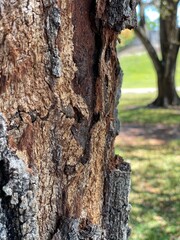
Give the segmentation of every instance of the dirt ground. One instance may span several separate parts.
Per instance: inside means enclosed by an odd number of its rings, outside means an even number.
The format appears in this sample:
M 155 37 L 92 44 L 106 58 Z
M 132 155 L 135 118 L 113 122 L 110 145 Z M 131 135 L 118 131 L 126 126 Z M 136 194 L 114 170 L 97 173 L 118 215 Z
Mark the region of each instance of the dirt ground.
M 119 135 L 116 139 L 115 144 L 128 145 L 137 145 L 137 141 L 138 141 L 138 145 L 144 145 L 144 139 L 146 140 L 148 144 L 153 145 L 159 145 L 164 144 L 168 141 L 175 139 L 180 139 L 180 125 L 178 126 L 170 126 L 159 124 L 152 125 L 150 124 L 145 125 L 135 124 L 123 124 Z M 140 44 L 136 46 L 133 45 L 126 48 L 118 53 L 118 57 L 130 55 L 135 54 L 141 54 L 145 52 L 146 52 L 146 50 L 142 44 Z M 137 88 L 135 92 L 142 93 L 154 91 L 154 89 L 142 89 L 139 92 Z M 159 51 L 160 50 L 159 45 L 160 44 L 155 44 L 154 46 L 157 51 Z M 124 92 L 128 91 L 130 92 L 134 90 L 130 89 L 124 89 Z M 180 109 L 179 106 L 178 109 Z
M 115 144 L 127 145 L 131 145 L 133 146 L 137 145 L 137 141 L 138 141 L 138 145 L 144 145 L 144 139 L 146 139 L 146 143 L 150 145 L 160 145 L 164 144 L 168 141 L 178 139 L 180 139 L 180 126 L 165 126 L 161 124 L 152 125 L 148 124 L 149 125 L 131 124 L 123 124 L 119 135 L 116 139 Z

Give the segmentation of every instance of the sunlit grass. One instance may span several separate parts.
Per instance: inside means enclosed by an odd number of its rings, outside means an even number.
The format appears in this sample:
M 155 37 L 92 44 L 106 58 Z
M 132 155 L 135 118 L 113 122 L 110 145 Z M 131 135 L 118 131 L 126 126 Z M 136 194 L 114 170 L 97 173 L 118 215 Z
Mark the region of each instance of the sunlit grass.
M 163 143 L 157 139 L 158 144 L 149 144 L 149 141 L 143 136 L 138 136 L 132 139 L 132 142 L 124 143 L 122 139 L 116 143 L 115 149 L 117 154 L 121 155 L 125 159 L 131 163 L 132 171 L 132 187 L 130 196 L 130 200 L 132 207 L 130 218 L 130 225 L 132 229 L 130 240 L 180 240 L 180 139 L 163 139 Z M 140 124 L 142 127 L 146 125 L 147 126 L 156 128 L 156 124 L 170 125 L 176 127 L 180 126 L 180 109 L 148 109 L 143 107 L 155 99 L 155 94 L 123 94 L 119 108 L 119 113 L 122 125 L 126 123 L 135 124 Z
M 166 124 L 180 124 L 180 108 L 176 108 L 162 109 L 164 108 L 152 109 L 146 108 L 147 105 L 152 102 L 155 98 L 155 94 L 123 94 L 121 100 L 120 99 L 119 112 L 119 118 L 120 118 L 122 122 L 129 123 L 151 124 L 155 124 L 159 123 Z
M 131 162 L 132 170 L 132 188 L 130 198 L 132 205 L 131 217 L 130 224 L 132 228 L 132 234 L 130 239 L 135 240 L 162 240 L 177 239 L 177 235 L 180 237 L 179 225 L 180 227 L 180 186 L 179 182 L 180 164 L 180 141 L 175 140 L 160 146 L 152 146 L 144 145 L 140 147 L 136 146 L 116 146 L 116 152 Z
M 122 56 L 122 58 L 120 54 L 120 62 L 124 73 L 123 88 L 153 88 L 157 87 L 156 78 L 156 74 L 153 67 L 152 63 L 147 53 L 143 53 L 130 55 L 128 56 Z M 180 87 L 180 55 L 179 53 L 178 57 L 176 73 L 176 85 Z

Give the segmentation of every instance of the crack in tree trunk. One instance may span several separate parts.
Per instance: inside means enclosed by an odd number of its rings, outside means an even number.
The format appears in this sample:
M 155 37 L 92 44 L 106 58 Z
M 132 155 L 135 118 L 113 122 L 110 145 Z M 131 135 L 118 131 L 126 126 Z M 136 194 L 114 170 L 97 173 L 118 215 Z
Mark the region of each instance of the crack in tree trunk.
M 21 0 L 17 2 L 8 1 L 0 3 L 0 28 L 4 30 L 0 34 L 0 61 L 1 65 L 0 76 L 0 90 L 1 94 L 0 109 L 0 128 L 0 238 L 11 240 L 31 239 L 38 240 L 42 239 L 67 240 L 90 239 L 97 240 L 118 239 L 127 240 L 129 233 L 129 228 L 127 224 L 129 209 L 128 199 L 130 180 L 130 170 L 124 161 L 119 160 L 114 154 L 114 140 L 119 130 L 119 122 L 116 109 L 120 95 L 120 87 L 122 79 L 122 72 L 119 65 L 116 52 L 116 39 L 119 31 L 126 27 L 133 28 L 135 21 L 135 6 L 132 1 L 127 0 L 106 2 L 101 0 L 75 1 L 64 0 L 60 1 L 45 0 L 41 1 Z

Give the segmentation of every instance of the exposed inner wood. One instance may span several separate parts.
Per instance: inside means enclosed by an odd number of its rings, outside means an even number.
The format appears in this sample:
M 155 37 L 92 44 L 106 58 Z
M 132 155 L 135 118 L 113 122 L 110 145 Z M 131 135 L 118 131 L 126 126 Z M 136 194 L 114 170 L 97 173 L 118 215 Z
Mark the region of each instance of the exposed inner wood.
M 120 86 L 122 75 L 117 59 L 115 46 L 117 37 L 116 26 L 120 29 L 125 28 L 124 14 L 129 13 L 130 24 L 134 17 L 134 10 L 128 7 L 130 2 L 125 0 L 123 5 L 114 1 L 114 7 L 90 0 L 86 1 L 71 1 L 67 0 L 57 1 L 44 0 L 38 1 L 21 0 L 17 1 L 8 1 L 0 3 L 0 68 L 0 113 L 0 127 L 2 131 L 0 135 L 0 180 L 6 179 L 0 183 L 0 218 L 4 219 L 3 228 L 0 232 L 0 239 L 55 239 L 110 239 L 110 227 L 117 229 L 111 221 L 109 201 L 113 205 L 113 199 L 108 199 L 108 195 L 114 197 L 114 191 L 121 189 L 117 199 L 124 193 L 123 202 L 128 209 L 129 169 L 121 169 L 119 164 L 114 164 L 115 159 L 113 147 L 114 139 L 119 130 L 119 125 L 116 108 L 120 94 Z M 113 235 L 118 238 L 124 234 L 123 240 L 127 238 L 128 232 L 127 222 L 122 219 L 123 224 L 119 221 L 118 229 L 126 229 L 121 233 L 116 231 Z M 120 18 L 113 18 L 113 27 L 110 23 L 111 14 L 122 14 Z M 118 180 L 123 176 L 127 179 L 127 184 Z M 121 209 L 124 214 L 128 216 L 128 210 Z M 117 175 L 117 186 L 113 179 Z M 111 179 L 112 184 L 108 184 L 107 179 Z M 9 216 L 14 216 L 14 222 Z M 125 6 L 124 11 L 121 6 Z

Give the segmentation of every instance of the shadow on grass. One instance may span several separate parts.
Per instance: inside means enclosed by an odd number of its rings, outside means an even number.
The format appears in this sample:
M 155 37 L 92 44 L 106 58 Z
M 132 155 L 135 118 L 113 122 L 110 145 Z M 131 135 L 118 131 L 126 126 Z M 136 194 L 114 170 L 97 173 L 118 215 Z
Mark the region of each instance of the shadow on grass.
M 144 199 L 143 203 L 136 203 L 131 206 L 137 210 L 135 211 L 132 210 L 130 224 L 132 227 L 133 239 L 154 240 L 158 240 L 163 239 L 161 240 L 177 239 L 174 237 L 179 235 L 179 224 L 178 220 L 180 216 L 179 215 L 180 207 L 177 202 L 180 201 L 179 197 L 176 193 L 173 200 L 169 200 L 174 196 L 172 195 L 152 194 L 144 193 Z M 137 238 L 138 234 L 143 236 Z M 139 197 L 143 197 L 140 194 Z
M 154 227 L 150 227 L 152 228 L 146 230 L 146 232 L 144 238 L 142 238 L 140 239 L 147 240 L 169 240 L 174 239 L 174 240 L 176 239 L 177 240 L 177 238 L 173 238 L 173 236 L 171 236 L 167 235 L 167 234 L 163 227 L 155 226 Z M 139 240 L 138 238 L 135 240 Z
M 132 233 L 130 240 L 180 240 L 180 151 L 180 140 L 178 140 L 180 136 L 180 115 L 178 109 L 146 108 L 147 104 L 151 102 L 155 96 L 151 94 L 135 94 L 129 95 L 127 94 L 122 97 L 119 107 L 119 115 L 122 125 L 122 132 L 116 142 L 116 153 L 121 155 L 125 159 L 130 161 L 132 169 L 132 187 L 130 195 L 130 201 L 132 204 L 132 210 L 130 216 L 130 224 L 132 228 Z
M 130 197 L 130 202 L 132 202 L 132 209 L 130 217 L 130 224 L 132 228 L 132 233 L 131 240 L 175 240 L 180 233 L 179 229 L 180 223 L 180 188 L 179 186 L 180 158 L 179 141 L 174 141 L 162 146 L 150 146 L 145 144 L 142 146 L 118 146 L 115 150 L 125 157 L 125 159 L 131 159 L 132 173 L 132 187 Z
M 163 109 L 159 108 L 157 109 L 153 108 L 139 107 L 133 107 L 129 106 L 128 109 L 124 109 L 121 113 L 120 111 L 120 116 L 119 116 L 122 122 L 128 123 L 132 123 L 151 124 L 161 123 L 164 124 L 179 124 L 180 122 L 180 115 L 178 110 L 174 109 Z

